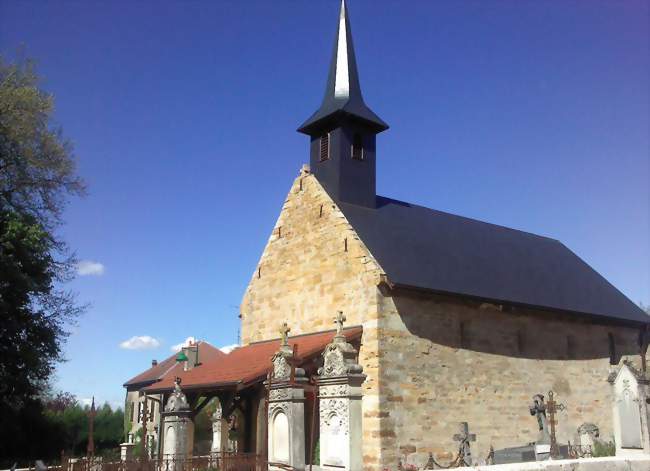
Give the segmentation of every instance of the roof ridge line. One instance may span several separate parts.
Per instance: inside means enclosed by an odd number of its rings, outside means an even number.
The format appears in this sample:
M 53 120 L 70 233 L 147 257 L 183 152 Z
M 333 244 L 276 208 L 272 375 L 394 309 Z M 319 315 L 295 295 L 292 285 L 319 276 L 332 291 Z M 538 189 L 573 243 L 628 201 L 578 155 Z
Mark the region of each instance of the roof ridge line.
M 553 237 L 542 235 L 528 231 L 507 226 L 502 224 L 498 224 L 475 218 L 429 207 L 419 204 L 379 195 L 377 195 L 377 198 L 382 198 L 397 203 L 402 203 L 409 206 L 443 214 L 483 224 L 508 230 L 531 235 L 537 237 L 557 242 L 562 243 L 560 240 Z M 375 210 L 379 208 L 368 208 L 356 205 L 363 209 L 368 209 Z M 350 203 L 342 202 L 349 205 Z
M 323 334 L 332 332 L 336 332 L 337 328 L 327 329 L 327 330 L 305 333 L 300 334 L 293 336 L 289 336 L 288 340 L 299 338 L 307 336 Z M 241 347 L 244 347 L 248 345 L 257 345 L 265 343 L 268 343 L 276 341 L 281 340 L 281 337 L 277 337 L 275 338 L 253 342 L 246 345 L 242 345 Z M 363 328 L 363 324 L 356 324 L 351 326 L 347 326 L 342 329 L 344 332 L 351 329 L 358 328 Z

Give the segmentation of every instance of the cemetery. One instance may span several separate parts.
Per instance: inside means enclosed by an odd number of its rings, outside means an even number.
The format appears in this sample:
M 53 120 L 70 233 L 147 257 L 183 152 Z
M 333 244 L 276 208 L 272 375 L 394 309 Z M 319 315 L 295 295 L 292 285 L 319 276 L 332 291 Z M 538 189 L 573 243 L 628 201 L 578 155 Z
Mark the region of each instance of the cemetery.
M 650 316 L 570 249 L 556 239 L 429 208 L 377 194 L 378 136 L 390 128 L 363 99 L 347 4 L 341 0 L 334 43 L 322 104 L 296 130 L 303 135 L 307 163 L 300 166 L 243 291 L 238 309 L 238 344 L 228 354 L 202 340 L 188 342 L 176 353 L 125 380 L 125 433 L 118 460 L 96 455 L 93 443 L 94 403 L 88 415 L 88 447 L 85 457 L 61 457 L 59 465 L 50 466 L 40 461 L 26 471 L 412 471 L 440 469 L 502 471 L 650 471 L 650 378 L 645 361 L 650 340 Z M 198 416 L 209 412 L 210 439 L 199 439 Z M 189 322 L 194 314 L 182 312 L 171 323 Z M 268 162 L 251 163 L 263 173 Z M 252 215 L 246 224 L 259 224 Z M 217 318 L 212 328 L 222 328 Z
M 213 434 L 210 454 L 193 456 L 194 412 L 202 403 L 195 401 L 196 380 L 185 363 L 189 360 L 183 353 L 171 373 L 185 372 L 174 378 L 172 391 L 164 395 L 164 407 L 160 413 L 161 443 L 155 451 L 151 440 L 139 456 L 133 453 L 135 442 L 121 444 L 121 459 L 117 462 L 105 462 L 92 456 L 92 448 L 85 459 L 63 460 L 62 466 L 48 467 L 41 463 L 42 470 L 83 471 L 127 471 L 146 470 L 157 471 L 242 470 L 364 470 L 362 440 L 363 386 L 367 378 L 358 362 L 359 329 L 344 327 L 345 316 L 340 312 L 335 318 L 336 330 L 318 338 L 289 337 L 290 328 L 286 324 L 282 326 L 280 339 L 264 346 L 263 352 L 268 361 L 267 366 L 255 364 L 254 355 L 247 351 L 248 366 L 267 372 L 256 381 L 235 392 L 223 382 L 203 387 L 202 398 L 214 393 L 221 406 L 213 415 Z M 650 467 L 650 439 L 649 418 L 650 378 L 624 361 L 602 380 L 601 387 L 611 392 L 611 403 L 603 405 L 600 424 L 586 423 L 577 428 L 573 436 L 557 436 L 557 425 L 565 416 L 559 412 L 570 413 L 553 391 L 534 395 L 529 404 L 520 404 L 517 411 L 535 424 L 538 434 L 534 442 L 496 449 L 491 446 L 488 455 L 480 455 L 471 449 L 478 438 L 468 422 L 458 423 L 453 439 L 455 447 L 449 449 L 450 459 L 429 453 L 427 461 L 415 463 L 400 460 L 393 469 L 410 470 L 443 469 L 494 471 L 536 470 L 555 471 L 589 471 L 604 470 L 647 471 Z M 194 368 L 228 368 L 227 355 Z M 599 430 L 609 420 L 615 433 L 611 444 L 600 435 Z M 256 397 L 257 408 L 251 409 L 251 403 L 243 397 Z M 140 417 L 145 427 L 149 421 L 146 412 Z M 232 351 L 237 364 L 244 358 Z M 317 439 L 318 447 L 310 446 Z

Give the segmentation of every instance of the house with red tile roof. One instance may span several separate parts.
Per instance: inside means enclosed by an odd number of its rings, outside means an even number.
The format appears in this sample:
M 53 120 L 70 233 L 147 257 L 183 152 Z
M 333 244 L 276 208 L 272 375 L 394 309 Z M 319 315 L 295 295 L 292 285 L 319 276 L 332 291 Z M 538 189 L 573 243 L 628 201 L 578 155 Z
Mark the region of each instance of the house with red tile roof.
M 125 409 L 125 420 L 128 424 L 127 441 L 132 444 L 136 439 L 136 435 L 144 424 L 146 431 L 145 435 L 150 457 L 156 455 L 160 442 L 161 412 L 164 407 L 164 394 L 145 394 L 146 388 L 150 386 L 171 378 L 172 384 L 175 377 L 193 369 L 201 370 L 207 364 L 212 364 L 219 359 L 227 356 L 221 350 L 204 341 L 199 341 L 183 347 L 180 351 L 160 362 L 153 360 L 150 368 L 130 379 L 123 384 L 126 390 Z M 178 362 L 179 358 L 186 360 Z

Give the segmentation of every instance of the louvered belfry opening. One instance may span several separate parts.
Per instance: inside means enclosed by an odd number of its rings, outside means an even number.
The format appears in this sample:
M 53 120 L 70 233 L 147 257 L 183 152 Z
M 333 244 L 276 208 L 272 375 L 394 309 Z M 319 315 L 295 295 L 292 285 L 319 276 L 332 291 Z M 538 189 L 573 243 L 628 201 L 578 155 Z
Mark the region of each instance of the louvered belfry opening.
M 356 133 L 353 137 L 353 141 L 352 145 L 351 154 L 352 159 L 357 160 L 364 160 L 363 142 L 361 134 Z
M 320 137 L 320 162 L 325 161 L 329 159 L 330 158 L 329 147 L 329 133 L 326 133 Z

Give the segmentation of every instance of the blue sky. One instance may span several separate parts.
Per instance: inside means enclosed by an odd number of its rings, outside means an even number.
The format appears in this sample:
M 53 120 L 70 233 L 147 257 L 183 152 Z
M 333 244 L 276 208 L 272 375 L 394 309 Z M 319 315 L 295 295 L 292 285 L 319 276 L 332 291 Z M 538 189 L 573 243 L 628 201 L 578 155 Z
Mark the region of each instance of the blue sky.
M 38 61 L 44 87 L 56 96 L 56 119 L 75 146 L 80 172 L 89 185 L 89 196 L 70 203 L 63 234 L 81 259 L 93 261 L 71 286 L 91 308 L 75 327 L 65 350 L 69 361 L 58 369 L 58 386 L 83 398 L 93 395 L 115 403 L 123 401 L 122 383 L 191 335 L 220 346 L 238 342 L 238 305 L 294 176 L 308 159 L 307 138 L 294 130 L 320 104 L 336 27 L 338 1 L 118 2 L 24 2 L 0 0 L 0 53 L 12 57 L 20 45 Z M 634 301 L 650 305 L 648 3 L 644 1 L 404 1 L 350 0 L 349 9 L 364 98 L 392 128 L 378 137 L 378 192 L 387 196 L 560 239 Z M 148 350 L 121 349 L 119 344 L 135 336 L 151 336 L 160 345 Z

